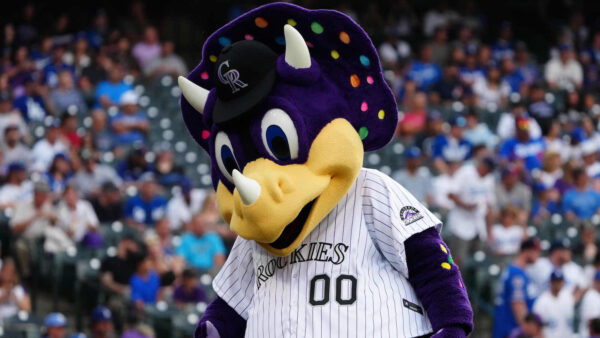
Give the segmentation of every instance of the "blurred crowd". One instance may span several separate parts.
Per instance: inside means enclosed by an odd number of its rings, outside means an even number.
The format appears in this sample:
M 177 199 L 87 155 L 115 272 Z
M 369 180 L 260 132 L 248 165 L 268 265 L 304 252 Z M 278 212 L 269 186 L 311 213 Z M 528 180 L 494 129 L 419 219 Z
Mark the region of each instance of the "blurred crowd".
M 397 97 L 400 112 L 392 164 L 379 166 L 443 218 L 445 236 L 455 260 L 470 284 L 468 266 L 491 258 L 496 269 L 490 314 L 495 320 L 493 337 L 564 337 L 600 334 L 600 255 L 596 228 L 600 222 L 600 97 L 600 29 L 574 7 L 551 40 L 552 48 L 537 56 L 515 34 L 511 20 L 491 29 L 487 27 L 486 16 L 475 1 L 462 1 L 460 7 L 438 0 L 424 12 L 414 9 L 412 1 L 400 0 L 387 4 L 385 12 L 375 1 L 358 10 L 343 1 L 336 8 L 358 21 L 375 40 L 387 82 Z M 146 320 L 151 307 L 202 308 L 211 300 L 210 277 L 216 275 L 236 237 L 220 218 L 212 189 L 198 188 L 194 174 L 181 166 L 177 154 L 167 142 L 148 142 L 153 125 L 138 86 L 187 73 L 190 69 L 175 47 L 146 16 L 143 1 L 133 1 L 129 17 L 116 23 L 105 11 L 98 9 L 85 27 L 74 27 L 68 14 L 57 15 L 50 27 L 40 27 L 37 20 L 44 15 L 35 4 L 25 4 L 12 22 L 3 25 L 0 61 L 0 236 L 2 263 L 0 273 L 0 319 L 4 322 L 38 316 L 48 337 L 64 337 L 73 330 L 64 313 L 35 311 L 30 294 L 37 288 L 50 290 L 35 278 L 52 274 L 40 261 L 56 267 L 64 256 L 99 258 L 97 281 L 101 296 L 84 308 L 89 327 L 76 327 L 95 337 L 153 337 L 153 327 Z M 234 2 L 228 13 L 232 18 L 247 8 Z M 378 163 L 367 156 L 366 164 L 375 167 Z

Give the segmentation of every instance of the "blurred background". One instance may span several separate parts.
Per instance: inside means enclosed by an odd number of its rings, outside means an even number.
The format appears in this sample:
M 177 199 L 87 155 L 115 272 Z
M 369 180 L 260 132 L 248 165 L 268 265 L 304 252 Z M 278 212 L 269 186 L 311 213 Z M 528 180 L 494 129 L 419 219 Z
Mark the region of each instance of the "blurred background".
M 208 158 L 192 140 L 180 118 L 177 76 L 186 74 L 199 63 L 203 41 L 220 26 L 263 2 L 250 0 L 165 2 L 124 0 L 119 2 L 19 1 L 2 4 L 0 49 L 0 336 L 15 337 L 189 337 L 207 305 L 214 298 L 211 283 L 236 238 L 217 212 Z M 365 165 L 391 175 L 445 221 L 443 234 L 464 277 L 475 312 L 475 337 L 570 337 L 600 333 L 600 254 L 598 247 L 600 216 L 599 105 L 600 59 L 600 2 L 579 0 L 429 1 L 307 1 L 294 2 L 308 8 L 332 8 L 348 14 L 367 31 L 380 55 L 385 77 L 397 98 L 400 116 L 395 139 L 384 149 L 365 155 Z

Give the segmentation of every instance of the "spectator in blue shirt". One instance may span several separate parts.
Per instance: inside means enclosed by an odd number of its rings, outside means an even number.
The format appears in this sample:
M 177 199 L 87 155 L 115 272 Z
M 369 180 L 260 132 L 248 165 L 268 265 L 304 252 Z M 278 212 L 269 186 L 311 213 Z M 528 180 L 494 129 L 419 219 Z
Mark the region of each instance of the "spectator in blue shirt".
M 136 93 L 132 91 L 127 91 L 121 96 L 120 101 L 121 109 L 119 113 L 110 120 L 111 127 L 115 135 L 114 142 L 116 146 L 126 146 L 136 144 L 136 143 L 141 144 L 145 141 L 145 135 L 149 128 L 149 122 L 145 114 L 139 110 L 138 101 L 138 97 Z
M 516 136 L 505 141 L 502 145 L 499 151 L 499 155 L 505 163 L 517 161 L 521 161 L 525 168 L 529 171 L 541 168 L 544 152 L 546 147 L 543 138 L 533 139 L 530 138 L 529 126 L 530 122 L 528 117 L 520 117 L 516 119 Z
M 140 177 L 141 184 L 138 195 L 132 197 L 126 202 L 125 211 L 125 216 L 128 224 L 138 229 L 143 233 L 147 227 L 153 226 L 157 221 L 165 216 L 167 200 L 163 197 L 157 194 L 157 187 L 153 173 L 147 173 Z
M 529 291 L 531 281 L 525 271 L 526 266 L 535 262 L 539 258 L 540 252 L 539 242 L 533 238 L 521 242 L 521 247 L 519 253 L 512 263 L 505 268 L 501 276 L 500 290 L 495 301 L 493 338 L 504 338 L 516 328 L 523 324 L 527 315 L 531 310 L 534 300 Z
M 20 111 L 26 121 L 42 121 L 47 114 L 47 110 L 44 97 L 40 94 L 41 92 L 39 83 L 30 75 L 25 81 L 25 93 L 13 102 L 14 107 Z
M 578 168 L 573 171 L 573 174 L 574 187 L 566 192 L 562 199 L 563 212 L 569 220 L 573 220 L 577 219 L 582 220 L 589 220 L 596 214 L 600 212 L 600 194 L 595 191 L 588 186 L 589 177 L 588 176 L 583 168 Z
M 143 147 L 135 147 L 132 149 L 128 156 L 117 165 L 116 170 L 119 175 L 124 181 L 129 182 L 136 181 L 143 175 L 152 171 L 152 166 L 145 160 L 146 151 Z
M 413 61 L 408 72 L 407 77 L 415 82 L 419 90 L 426 90 L 434 84 L 441 78 L 442 72 L 440 67 L 436 64 L 432 63 L 432 49 L 430 45 L 425 45 L 421 48 L 420 55 L 420 59 Z
M 64 70 L 71 72 L 73 78 L 76 78 L 75 73 L 74 67 L 63 62 L 64 47 L 58 46 L 53 49 L 52 53 L 51 62 L 43 68 L 43 78 L 46 83 L 51 88 L 55 88 L 58 84 L 58 73 Z
M 513 61 L 511 58 L 504 58 L 501 63 L 501 69 L 503 76 L 502 80 L 507 82 L 510 87 L 512 93 L 519 93 L 522 85 L 525 80 L 522 74 L 517 70 Z
M 446 172 L 446 161 L 449 160 L 453 162 L 461 162 L 471 157 L 472 151 L 472 144 L 464 138 L 463 134 L 466 123 L 465 117 L 461 116 L 454 116 L 449 122 L 451 127 L 449 133 L 440 135 L 435 138 L 432 145 L 432 155 L 434 162 L 434 166 L 439 172 L 444 173 Z
M 485 79 L 486 76 L 485 71 L 482 67 L 478 65 L 477 56 L 477 48 L 468 48 L 466 51 L 465 61 L 465 65 L 459 69 L 461 79 L 466 85 L 470 87 L 476 82 L 481 79 Z
M 151 268 L 152 262 L 149 256 L 146 256 L 138 263 L 135 274 L 130 278 L 131 300 L 140 308 L 145 304 L 153 304 L 157 301 L 159 294 L 161 283 L 159 274 Z
M 207 232 L 207 217 L 200 213 L 194 216 L 190 223 L 190 231 L 183 236 L 180 244 L 176 250 L 176 254 L 183 257 L 191 267 L 203 270 L 209 270 L 213 268 L 219 268 L 224 264 L 226 251 L 225 247 L 222 240 L 217 233 Z
M 499 38 L 492 46 L 492 56 L 497 63 L 506 58 L 513 58 L 514 54 L 514 46 L 511 40 L 512 38 L 512 30 L 510 22 L 506 21 L 501 24 L 501 29 Z
M 96 103 L 94 108 L 115 106 L 119 104 L 121 97 L 124 93 L 133 89 L 131 85 L 124 82 L 123 79 L 123 72 L 121 68 L 117 66 L 112 66 L 108 73 L 108 80 L 102 81 L 96 86 L 95 97 Z

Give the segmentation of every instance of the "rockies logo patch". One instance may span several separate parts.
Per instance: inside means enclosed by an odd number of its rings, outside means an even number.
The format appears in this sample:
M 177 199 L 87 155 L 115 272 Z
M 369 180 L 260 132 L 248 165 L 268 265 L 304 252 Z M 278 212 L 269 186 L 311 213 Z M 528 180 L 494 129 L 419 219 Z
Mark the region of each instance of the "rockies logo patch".
M 409 225 L 423 218 L 423 217 L 419 211 L 415 208 L 411 206 L 404 206 L 400 211 L 400 217 L 402 221 L 403 221 L 405 225 Z

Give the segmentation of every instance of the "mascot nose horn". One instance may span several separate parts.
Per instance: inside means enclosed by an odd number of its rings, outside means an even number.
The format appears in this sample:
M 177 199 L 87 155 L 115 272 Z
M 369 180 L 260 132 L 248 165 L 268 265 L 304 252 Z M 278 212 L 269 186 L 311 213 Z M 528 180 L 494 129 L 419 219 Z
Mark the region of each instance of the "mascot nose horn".
M 291 25 L 287 24 L 284 26 L 285 46 L 286 44 L 285 55 L 285 62 L 292 67 L 296 69 L 301 69 L 310 68 L 311 62 L 310 53 L 308 47 L 301 34 L 294 28 Z
M 260 184 L 256 181 L 252 179 L 245 176 L 236 169 L 234 169 L 232 175 L 234 184 L 239 193 L 242 200 L 245 205 L 250 205 L 254 203 L 259 197 L 261 192 L 261 188 Z
M 209 94 L 209 91 L 197 85 L 183 76 L 178 76 L 178 85 L 181 90 L 183 95 L 193 108 L 201 114 L 202 114 Z

